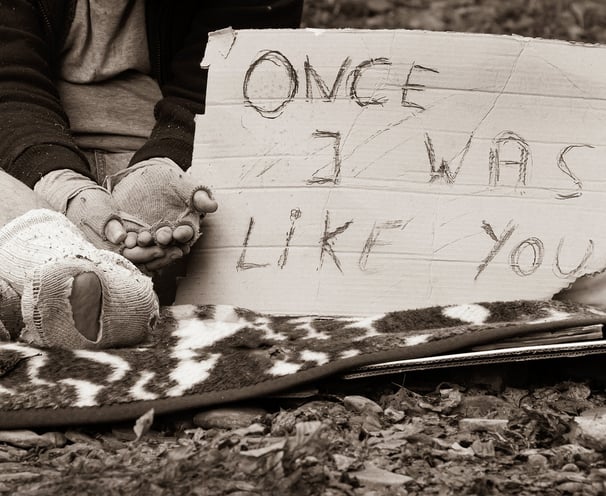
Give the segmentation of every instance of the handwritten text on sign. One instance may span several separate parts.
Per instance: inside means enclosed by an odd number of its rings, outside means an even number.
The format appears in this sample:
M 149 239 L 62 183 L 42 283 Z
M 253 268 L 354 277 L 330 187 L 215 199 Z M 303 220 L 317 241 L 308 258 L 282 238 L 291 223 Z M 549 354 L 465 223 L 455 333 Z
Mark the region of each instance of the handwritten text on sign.
M 273 312 L 362 314 L 421 306 L 485 300 L 549 297 L 580 275 L 606 267 L 605 205 L 606 183 L 606 84 L 597 69 L 606 63 L 606 49 L 519 38 L 406 31 L 299 31 L 227 31 L 211 36 L 204 63 L 210 66 L 206 114 L 197 118 L 193 173 L 214 188 L 221 210 L 205 220 L 205 237 L 192 259 L 177 301 L 228 303 Z

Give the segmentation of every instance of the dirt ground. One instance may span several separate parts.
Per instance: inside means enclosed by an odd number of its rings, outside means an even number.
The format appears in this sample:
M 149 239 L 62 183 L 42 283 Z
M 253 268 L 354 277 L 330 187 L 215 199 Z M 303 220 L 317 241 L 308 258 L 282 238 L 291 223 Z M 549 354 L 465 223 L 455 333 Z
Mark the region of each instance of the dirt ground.
M 525 36 L 562 39 L 571 41 L 594 42 L 606 43 L 606 3 L 597 0 L 388 0 L 306 0 L 304 27 L 339 28 L 345 27 L 378 29 L 385 28 L 400 28 L 502 34 L 516 34 Z
M 0 431 L 0 494 L 39 495 L 221 495 L 244 496 L 288 495 L 331 496 L 478 495 L 606 495 L 606 373 L 601 372 L 603 357 L 408 373 L 361 380 L 335 379 L 285 397 L 273 398 L 201 412 L 188 412 L 154 419 L 151 413 L 132 423 L 59 429 L 50 432 Z
M 249 405 L 230 405 L 228 410 L 193 412 L 162 418 L 146 417 L 136 424 L 80 426 L 48 432 L 0 432 L 0 494 L 39 495 L 63 494 L 93 495 L 322 495 L 326 496 L 379 495 L 593 495 L 606 494 L 606 375 L 602 371 L 602 357 L 529 364 L 403 374 L 360 381 L 333 380 L 296 397 L 266 399 Z M 589 42 L 606 42 L 606 2 L 586 0 L 342 0 L 307 0 L 304 27 L 401 28 L 506 33 Z

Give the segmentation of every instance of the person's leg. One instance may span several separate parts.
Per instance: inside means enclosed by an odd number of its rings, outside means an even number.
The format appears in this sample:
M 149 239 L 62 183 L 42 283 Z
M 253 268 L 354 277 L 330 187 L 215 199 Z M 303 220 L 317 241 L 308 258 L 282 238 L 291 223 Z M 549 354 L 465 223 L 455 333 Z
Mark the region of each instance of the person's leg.
M 99 317 L 101 306 L 101 287 L 98 279 L 93 273 L 82 273 L 74 277 L 70 299 L 74 323 L 79 332 L 83 334 L 87 339 L 95 341 L 99 331 Z M 2 207 L 0 211 L 0 229 L 18 217 L 34 209 L 50 208 L 47 202 L 37 195 L 25 185 L 4 171 L 0 170 L 0 198 L 2 198 Z
M 31 210 L 39 208 L 50 208 L 47 202 L 37 195 L 28 187 L 4 171 L 0 169 L 0 198 L 2 198 L 2 207 L 0 210 L 0 229 L 14 219 Z
M 157 303 L 149 280 L 124 258 L 116 254 L 97 249 L 85 239 L 82 233 L 64 216 L 47 208 L 47 204 L 30 189 L 4 172 L 0 170 L 0 194 L 4 204 L 0 214 L 0 278 L 9 284 L 5 286 L 19 294 L 25 329 L 21 334 L 21 338 L 38 345 L 68 347 L 88 347 L 92 348 L 131 344 L 141 340 L 157 312 Z M 10 299 L 2 296 L 1 306 Z

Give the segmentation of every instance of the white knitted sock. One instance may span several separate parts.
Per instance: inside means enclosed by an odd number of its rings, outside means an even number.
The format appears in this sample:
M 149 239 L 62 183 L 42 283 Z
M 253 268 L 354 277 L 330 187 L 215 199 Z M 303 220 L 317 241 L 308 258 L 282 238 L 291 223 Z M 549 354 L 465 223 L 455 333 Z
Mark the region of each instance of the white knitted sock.
M 25 327 L 20 337 L 27 342 L 46 347 L 81 348 L 103 348 L 136 344 L 144 339 L 158 313 L 158 303 L 152 287 L 151 279 L 144 275 L 132 264 L 121 256 L 111 252 L 95 248 L 64 215 L 48 210 L 33 210 L 12 221 L 0 230 L 0 277 L 9 283 L 21 297 L 21 310 Z M 85 338 L 75 327 L 69 298 L 74 277 L 85 272 L 93 273 L 98 277 L 102 288 L 102 306 L 98 339 L 94 342 Z

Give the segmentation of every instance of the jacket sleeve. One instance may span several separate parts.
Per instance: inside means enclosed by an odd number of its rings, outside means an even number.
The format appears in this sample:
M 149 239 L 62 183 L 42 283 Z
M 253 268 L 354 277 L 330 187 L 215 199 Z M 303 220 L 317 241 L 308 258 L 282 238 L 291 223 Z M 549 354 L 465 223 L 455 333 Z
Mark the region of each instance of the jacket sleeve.
M 53 55 L 57 37 L 45 12 L 41 11 L 37 2 L 24 0 L 1 0 L 0 5 L 0 167 L 24 183 L 31 187 L 45 174 L 56 169 L 69 168 L 91 177 L 87 161 L 78 149 L 70 134 L 68 119 L 62 108 L 53 80 Z
M 218 0 L 210 2 L 199 2 L 205 5 L 193 13 L 191 27 L 181 46 L 174 51 L 167 76 L 161 79 L 162 100 L 158 102 L 154 109 L 156 124 L 149 139 L 131 160 L 131 165 L 150 158 L 164 156 L 172 159 L 185 170 L 191 165 L 194 134 L 194 115 L 204 113 L 206 85 L 206 72 L 199 67 L 210 32 L 230 26 L 236 29 L 249 28 L 297 28 L 300 24 L 303 0 Z M 150 46 L 152 64 L 154 59 L 154 47 Z

